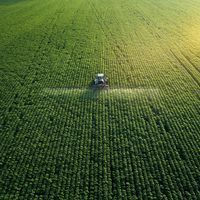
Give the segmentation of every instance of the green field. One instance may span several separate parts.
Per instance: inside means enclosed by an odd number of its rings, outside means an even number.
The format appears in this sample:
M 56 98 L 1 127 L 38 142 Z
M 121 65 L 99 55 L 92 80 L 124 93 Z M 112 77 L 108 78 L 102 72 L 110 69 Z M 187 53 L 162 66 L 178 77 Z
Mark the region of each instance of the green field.
M 0 200 L 21 199 L 56 199 L 70 200 L 77 199 L 111 199 L 125 199 L 142 200 L 155 199 L 174 200 L 178 199 L 195 200 L 200 200 L 200 0 L 194 0 L 10 0 L 0 0 Z M 105 73 L 109 77 L 111 89 L 94 93 L 87 87 L 97 72 Z

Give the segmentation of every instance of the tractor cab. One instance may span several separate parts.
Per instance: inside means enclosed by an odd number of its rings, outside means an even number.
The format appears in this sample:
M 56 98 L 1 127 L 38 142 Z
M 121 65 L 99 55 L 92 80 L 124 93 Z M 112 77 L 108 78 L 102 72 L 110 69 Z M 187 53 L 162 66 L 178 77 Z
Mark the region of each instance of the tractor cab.
M 94 82 L 94 86 L 102 88 L 107 87 L 108 87 L 108 79 L 103 73 L 100 73 L 96 74 L 96 76 Z

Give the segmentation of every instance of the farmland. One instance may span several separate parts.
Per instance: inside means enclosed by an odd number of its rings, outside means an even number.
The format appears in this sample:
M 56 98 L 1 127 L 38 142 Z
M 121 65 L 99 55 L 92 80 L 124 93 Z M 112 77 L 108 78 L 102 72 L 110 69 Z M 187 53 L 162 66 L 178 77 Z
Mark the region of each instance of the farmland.
M 0 0 L 0 199 L 139 199 L 200 199 L 200 13 L 200 0 L 60 0 Z M 94 93 L 87 87 L 97 72 L 105 73 L 109 78 L 110 90 Z

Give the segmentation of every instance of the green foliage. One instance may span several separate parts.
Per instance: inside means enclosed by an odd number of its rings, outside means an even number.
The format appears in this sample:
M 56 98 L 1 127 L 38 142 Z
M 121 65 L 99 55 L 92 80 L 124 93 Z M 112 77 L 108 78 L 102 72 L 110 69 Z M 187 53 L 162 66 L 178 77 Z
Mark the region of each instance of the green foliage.
M 200 4 L 198 0 L 170 0 L 166 1 L 150 0 L 48 0 L 4 1 L 0 0 L 0 138 L 0 199 L 136 199 L 200 199 L 200 176 L 199 172 L 200 134 L 200 58 L 199 50 L 200 42 Z M 94 93 L 87 87 L 97 72 L 104 72 L 109 78 L 111 90 Z

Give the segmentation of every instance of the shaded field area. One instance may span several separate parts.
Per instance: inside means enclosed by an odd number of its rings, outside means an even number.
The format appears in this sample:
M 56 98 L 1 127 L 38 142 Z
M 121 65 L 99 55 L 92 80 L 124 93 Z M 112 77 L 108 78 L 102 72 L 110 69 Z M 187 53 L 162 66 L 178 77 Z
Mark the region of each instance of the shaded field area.
M 200 199 L 200 54 L 200 2 L 196 0 L 187 1 L 171 0 L 164 1 L 154 0 L 42 0 L 10 1 L 0 0 L 0 138 L 0 199 L 188 199 Z M 110 89 L 106 91 L 94 91 L 88 88 L 95 74 L 100 72 L 104 73 L 109 77 Z

